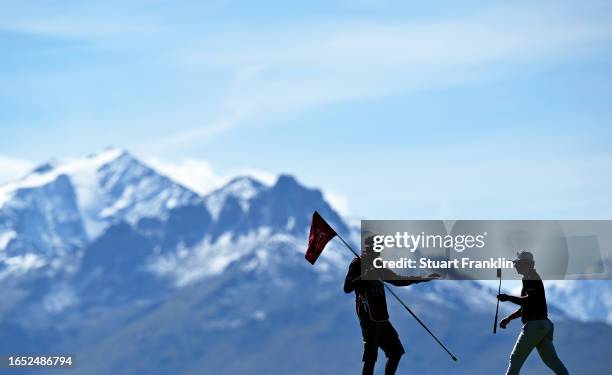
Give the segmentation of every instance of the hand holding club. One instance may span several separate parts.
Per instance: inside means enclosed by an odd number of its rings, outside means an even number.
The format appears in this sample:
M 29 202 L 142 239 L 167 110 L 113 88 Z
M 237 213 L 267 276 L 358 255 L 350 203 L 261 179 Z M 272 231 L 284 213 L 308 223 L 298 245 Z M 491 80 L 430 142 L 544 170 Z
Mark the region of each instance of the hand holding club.
M 500 302 L 505 302 L 509 300 L 509 296 L 506 294 L 499 294 L 498 293 L 497 298 Z

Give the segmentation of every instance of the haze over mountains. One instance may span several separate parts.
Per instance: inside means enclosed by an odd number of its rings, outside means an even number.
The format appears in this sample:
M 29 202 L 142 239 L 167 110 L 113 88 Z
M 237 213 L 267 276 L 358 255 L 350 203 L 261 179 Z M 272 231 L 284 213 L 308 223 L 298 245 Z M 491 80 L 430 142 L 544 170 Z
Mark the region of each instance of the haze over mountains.
M 313 268 L 303 258 L 312 211 L 317 210 L 346 238 L 354 238 L 355 232 L 324 198 L 320 190 L 303 187 L 292 175 L 281 175 L 271 186 L 248 176 L 238 176 L 223 187 L 202 196 L 164 176 L 122 149 L 109 149 L 91 156 L 62 163 L 44 163 L 22 178 L 0 187 L 0 313 L 0 353 L 30 353 L 69 352 L 77 355 L 77 368 L 69 373 L 97 374 L 186 373 L 245 374 L 257 373 L 330 374 L 359 372 L 361 340 L 350 297 L 340 290 L 350 255 L 333 241 Z M 409 353 L 401 366 L 406 372 L 468 374 L 502 373 L 517 330 L 490 337 L 495 293 L 477 282 L 439 281 L 401 289 L 402 295 L 459 356 L 461 366 L 453 364 L 403 311 L 393 305 L 390 311 Z M 582 368 L 581 374 L 607 374 L 612 358 L 603 351 L 612 336 L 611 320 L 610 283 L 593 281 L 584 284 L 562 283 L 549 289 L 552 315 L 559 323 L 556 332 L 559 350 L 571 368 Z M 530 361 L 531 373 L 547 373 L 540 363 Z

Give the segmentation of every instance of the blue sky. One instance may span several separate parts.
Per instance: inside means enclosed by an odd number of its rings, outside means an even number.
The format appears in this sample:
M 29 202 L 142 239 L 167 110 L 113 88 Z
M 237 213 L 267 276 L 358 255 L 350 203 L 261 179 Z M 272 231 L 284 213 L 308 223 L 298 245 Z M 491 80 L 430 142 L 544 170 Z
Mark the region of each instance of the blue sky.
M 204 191 L 233 173 L 292 173 L 307 185 L 320 187 L 351 216 L 373 218 L 610 218 L 612 182 L 612 4 L 606 1 L 487 2 L 488 1 L 340 1 L 284 2 L 188 1 L 0 2 L 0 181 L 16 177 L 35 164 L 49 159 L 82 156 L 116 144 L 191 185 Z

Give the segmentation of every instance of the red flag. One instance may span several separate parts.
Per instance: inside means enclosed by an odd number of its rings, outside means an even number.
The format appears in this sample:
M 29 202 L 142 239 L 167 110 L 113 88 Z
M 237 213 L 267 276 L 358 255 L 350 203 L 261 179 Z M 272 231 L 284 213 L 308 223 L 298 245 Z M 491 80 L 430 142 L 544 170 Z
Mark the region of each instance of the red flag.
M 321 217 L 317 211 L 314 211 L 312 219 L 308 247 L 305 256 L 306 260 L 313 264 L 314 264 L 326 245 L 336 234 L 332 227 Z

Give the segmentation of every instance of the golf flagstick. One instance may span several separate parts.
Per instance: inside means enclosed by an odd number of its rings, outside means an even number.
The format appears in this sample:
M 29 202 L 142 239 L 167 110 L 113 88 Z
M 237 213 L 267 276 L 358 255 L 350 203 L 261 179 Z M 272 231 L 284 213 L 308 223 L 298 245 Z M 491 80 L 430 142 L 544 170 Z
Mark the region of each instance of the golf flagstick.
M 389 291 L 394 298 L 404 307 L 421 326 L 425 329 L 444 350 L 449 354 L 453 361 L 457 361 L 457 357 L 453 355 L 435 335 L 431 331 L 401 299 L 382 279 L 379 279 L 383 284 L 387 291 Z M 348 249 L 357 257 L 360 257 L 355 250 L 353 250 L 351 246 L 336 232 L 336 234 L 346 247 Z
M 496 331 L 498 323 L 498 318 L 499 302 L 500 302 L 498 298 L 497 300 L 497 304 L 495 316 L 493 331 L 493 334 L 496 334 Z M 498 296 L 501 292 L 502 271 L 501 268 L 498 268 L 497 271 L 497 276 L 499 279 Z

